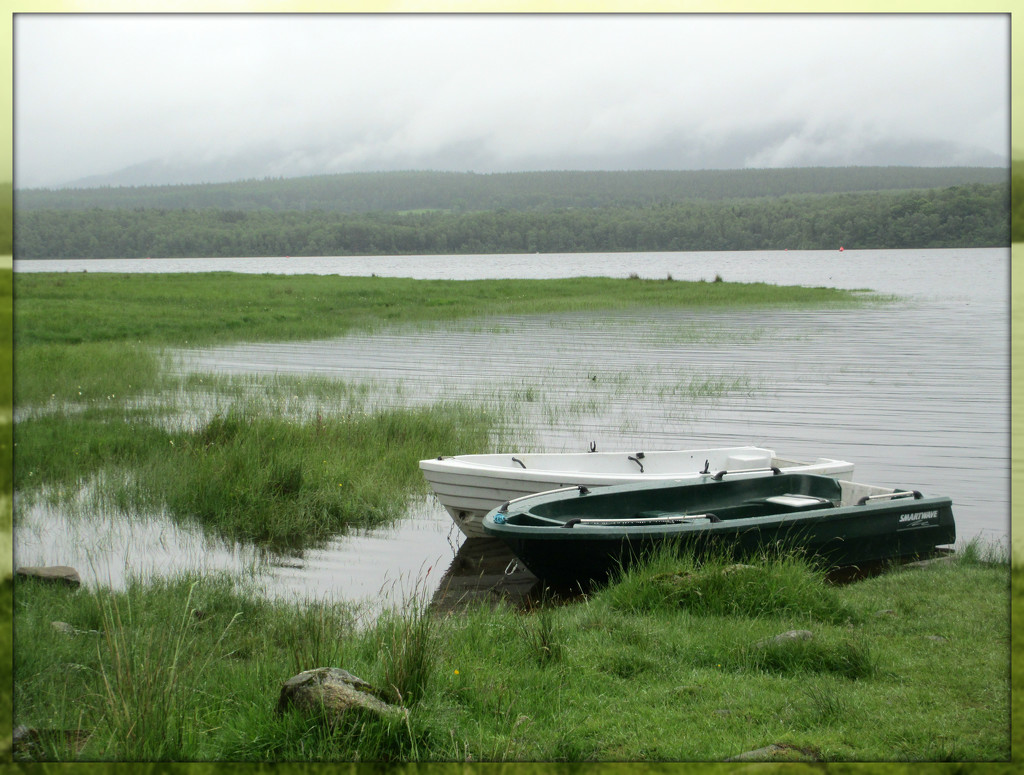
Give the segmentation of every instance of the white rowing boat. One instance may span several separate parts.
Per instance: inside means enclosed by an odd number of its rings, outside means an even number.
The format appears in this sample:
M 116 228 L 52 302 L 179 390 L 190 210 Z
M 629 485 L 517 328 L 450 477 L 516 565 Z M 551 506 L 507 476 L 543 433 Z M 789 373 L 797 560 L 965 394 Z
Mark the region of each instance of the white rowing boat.
M 848 478 L 854 471 L 853 463 L 825 458 L 804 462 L 781 458 L 771 449 L 748 446 L 742 447 L 646 452 L 618 452 L 483 454 L 442 457 L 420 461 L 420 468 L 436 496 L 465 536 L 483 537 L 482 518 L 490 511 L 506 501 L 548 490 L 576 485 L 601 486 L 646 482 L 711 479 L 715 477 L 743 478 L 761 475 L 772 468 L 787 473 L 801 473 Z

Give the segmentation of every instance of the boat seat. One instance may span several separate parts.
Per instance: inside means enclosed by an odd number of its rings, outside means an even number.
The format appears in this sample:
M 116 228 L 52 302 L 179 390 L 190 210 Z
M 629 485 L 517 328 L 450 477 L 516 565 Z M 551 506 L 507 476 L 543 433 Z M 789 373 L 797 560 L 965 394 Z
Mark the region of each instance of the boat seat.
M 771 496 L 762 500 L 765 503 L 771 504 L 776 507 L 781 507 L 781 511 L 801 511 L 828 508 L 834 506 L 833 502 L 827 499 L 814 496 L 799 494 L 782 494 L 784 495 Z

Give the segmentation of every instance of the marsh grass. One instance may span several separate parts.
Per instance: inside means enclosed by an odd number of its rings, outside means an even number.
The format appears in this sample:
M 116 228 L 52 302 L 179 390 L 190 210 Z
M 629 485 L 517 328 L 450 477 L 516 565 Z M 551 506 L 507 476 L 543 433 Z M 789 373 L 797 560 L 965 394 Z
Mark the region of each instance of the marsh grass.
M 17 405 L 48 403 L 67 404 L 95 402 L 108 403 L 116 399 L 147 392 L 161 387 L 165 364 L 160 349 L 134 342 L 113 342 L 45 343 L 17 348 L 14 354 L 14 398 Z
M 413 602 L 403 611 L 390 610 L 384 613 L 375 622 L 371 636 L 376 647 L 376 653 L 381 665 L 383 692 L 389 702 L 409 706 L 417 704 L 426 696 L 434 670 L 434 652 L 432 640 L 435 622 L 433 611 L 421 600 Z
M 214 374 L 187 370 L 181 379 L 180 388 L 184 395 L 208 393 L 212 395 L 228 397 L 235 401 L 242 401 L 253 409 L 286 415 L 313 416 L 318 411 L 334 414 L 342 409 L 361 410 L 367 403 L 389 388 L 388 384 L 380 380 L 343 381 L 333 378 L 307 374 L 296 375 L 282 374 L 261 375 L 257 378 L 247 375 Z M 170 387 L 175 388 L 172 380 Z
M 748 376 L 740 375 L 735 376 L 717 375 L 708 376 L 692 375 L 688 381 L 682 382 L 665 397 L 688 397 L 696 399 L 720 398 L 729 395 L 739 394 L 749 396 L 753 395 L 755 391 L 755 385 Z
M 957 558 L 960 563 L 966 565 L 976 564 L 983 565 L 1006 565 L 1010 563 L 1010 551 L 1008 543 L 1002 542 L 994 542 L 975 537 L 958 547 Z
M 126 510 L 166 511 L 175 519 L 197 523 L 225 537 L 287 548 L 314 545 L 349 527 L 381 525 L 399 516 L 410 495 L 424 491 L 417 460 L 445 451 L 486 446 L 491 420 L 484 412 L 457 405 L 442 405 L 424 409 L 395 410 L 291 421 L 239 408 L 216 416 L 194 430 L 170 431 L 152 424 L 148 412 L 100 409 L 30 418 L 18 424 L 15 436 L 18 452 L 17 489 L 29 496 L 46 484 L 54 491 L 77 492 L 92 476 L 100 475 L 109 483 L 99 490 L 110 506 Z
M 162 274 L 31 273 L 14 276 L 8 270 L 0 279 L 9 281 L 19 301 L 13 311 L 16 366 L 13 393 L 16 404 L 56 401 L 97 400 L 151 390 L 159 370 L 160 347 L 199 347 L 245 341 L 323 340 L 357 331 L 370 332 L 382 327 L 435 325 L 477 318 L 653 308 L 701 308 L 856 305 L 866 303 L 866 295 L 835 289 L 728 283 L 721 284 L 612 279 L 435 281 L 372 277 L 281 276 L 222 273 Z
M 294 674 L 325 666 L 331 667 L 346 664 L 345 633 L 354 628 L 354 616 L 325 601 L 313 601 L 297 607 L 294 626 L 290 631 L 286 640 L 290 647 L 290 667 Z
M 197 611 L 193 603 L 194 581 L 179 612 L 169 611 L 161 605 L 159 616 L 152 610 L 142 610 L 134 603 L 132 594 L 122 597 L 100 592 L 95 598 L 100 610 L 100 631 L 107 658 L 99 663 L 104 708 L 107 716 L 110 739 L 102 742 L 103 747 L 122 746 L 127 758 L 135 760 L 169 759 L 186 747 L 185 735 L 196 735 L 202 728 L 202 718 L 192 714 L 195 708 L 189 696 L 220 649 L 235 619 L 230 620 L 203 659 L 195 660 Z
M 274 602 L 235 579 L 213 574 L 132 582 L 124 592 L 57 589 L 20 577 L 14 584 L 14 722 L 39 730 L 68 731 L 28 758 L 215 762 L 716 760 L 776 742 L 834 760 L 930 759 L 1003 760 L 1009 758 L 1009 569 L 997 553 L 978 545 L 955 563 L 889 574 L 837 589 L 795 557 L 761 557 L 734 571 L 732 562 L 661 556 L 575 603 L 548 601 L 528 613 L 497 605 L 442 616 L 419 601 L 365 623 L 344 604 Z M 245 340 L 320 339 L 384 325 L 433 325 L 460 317 L 652 306 L 864 303 L 846 292 L 644 280 L 456 283 L 322 277 L 25 275 L 15 279 L 20 372 L 16 393 L 27 412 L 16 428 L 18 495 L 37 498 L 49 488 L 74 494 L 93 481 L 119 509 L 165 510 L 221 533 L 266 543 L 308 541 L 318 533 L 390 518 L 412 490 L 424 487 L 414 462 L 423 456 L 489 448 L 495 428 L 507 430 L 530 396 L 492 396 L 484 408 L 445 404 L 393 411 L 368 408 L 365 393 L 313 380 L 175 377 L 160 348 L 202 346 Z M 281 681 L 323 662 L 337 662 L 410 710 L 405 722 L 352 714 L 333 727 L 295 712 L 275 713 Z M 811 628 L 815 638 L 786 647 L 758 646 L 779 632 Z M 70 622 L 71 636 L 50 624 Z M 736 386 L 707 384 L 710 393 Z
M 759 382 L 753 382 L 748 375 L 709 374 L 705 371 L 674 366 L 667 374 L 662 368 L 652 372 L 637 370 L 610 371 L 591 368 L 581 381 L 582 387 L 600 391 L 607 398 L 624 398 L 655 395 L 661 400 L 702 400 L 717 399 L 732 395 L 752 395 L 760 386 Z
M 855 304 L 864 301 L 865 295 L 838 289 L 747 283 L 666 282 L 657 280 L 632 281 L 598 277 L 543 280 L 413 280 L 404 278 L 234 274 L 230 273 L 173 274 L 27 273 L 13 277 L 13 290 L 19 300 L 15 325 L 16 347 L 46 342 L 139 341 L 152 344 L 205 345 L 227 341 L 273 341 L 328 338 L 356 330 L 372 330 L 379 325 L 560 312 L 627 309 L 635 307 L 721 307 Z
M 843 722 L 850 712 L 851 703 L 844 691 L 845 687 L 838 681 L 833 684 L 823 681 L 803 688 L 798 692 L 804 701 L 802 704 L 808 715 L 804 723 L 810 725 L 819 725 L 824 724 L 831 725 Z
M 531 660 L 542 668 L 562 660 L 564 650 L 564 635 L 554 608 L 554 599 L 545 589 L 538 603 L 522 616 L 517 617 L 521 639 Z

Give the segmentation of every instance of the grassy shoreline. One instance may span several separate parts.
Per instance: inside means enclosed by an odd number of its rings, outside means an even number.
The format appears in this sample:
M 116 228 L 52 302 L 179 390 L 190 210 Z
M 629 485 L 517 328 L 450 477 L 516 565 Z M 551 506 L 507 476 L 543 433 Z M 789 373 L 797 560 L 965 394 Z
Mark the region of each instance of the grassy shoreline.
M 31 273 L 14 275 L 14 404 L 20 408 L 50 401 L 73 402 L 139 394 L 160 389 L 163 347 L 197 347 L 240 342 L 314 340 L 402 325 L 438 325 L 475 318 L 484 320 L 503 315 L 534 315 L 576 312 L 592 314 L 627 309 L 706 309 L 784 307 L 843 307 L 890 299 L 869 292 L 748 283 L 596 278 L 525 280 L 440 281 L 374 277 L 281 276 L 222 273 L 170 274 Z
M 303 275 L 263 275 L 217 272 L 173 274 L 31 273 L 14 275 L 15 347 L 46 343 L 124 342 L 179 346 L 249 341 L 273 341 L 326 338 L 387 325 L 445 322 L 473 317 L 605 311 L 653 307 L 702 308 L 794 306 L 845 306 L 876 297 L 872 293 L 820 287 L 780 286 L 763 283 L 702 282 L 594 277 L 561 279 L 443 280 L 416 280 L 404 278 Z
M 192 429 L 169 430 L 154 422 L 153 411 L 126 412 L 121 409 L 88 409 L 80 413 L 57 413 L 18 422 L 14 436 L 17 452 L 16 489 L 24 498 L 41 497 L 61 502 L 87 485 L 98 508 L 128 514 L 165 512 L 178 522 L 195 524 L 228 540 L 254 543 L 277 550 L 312 548 L 347 529 L 373 527 L 393 522 L 403 513 L 408 496 L 426 490 L 416 462 L 445 450 L 486 447 L 492 422 L 488 413 L 453 403 L 418 409 L 401 409 L 343 416 L 317 416 L 302 422 L 233 408 Z
M 384 614 L 361 630 L 346 606 L 313 602 L 305 607 L 268 603 L 224 578 L 187 576 L 131 586 L 123 593 L 56 588 L 27 578 L 16 580 L 15 722 L 41 732 L 32 759 L 127 761 L 716 761 L 774 744 L 776 761 L 1008 761 L 1010 754 L 1009 608 L 1010 570 L 1005 558 L 992 564 L 970 549 L 952 562 L 900 569 L 843 587 L 829 586 L 818 573 L 796 558 L 764 558 L 742 569 L 713 561 L 699 566 L 666 556 L 580 601 L 543 604 L 530 610 L 483 606 L 442 614 L 420 605 Z M 275 713 L 281 683 L 303 669 L 343 666 L 410 711 L 406 722 L 351 713 L 338 726 L 302 712 Z M 693 596 L 665 596 L 657 591 L 669 578 L 685 579 Z M 810 640 L 772 645 L 772 637 L 791 630 L 810 631 Z M 1015 571 L 1012 584 L 1019 592 L 1024 576 Z

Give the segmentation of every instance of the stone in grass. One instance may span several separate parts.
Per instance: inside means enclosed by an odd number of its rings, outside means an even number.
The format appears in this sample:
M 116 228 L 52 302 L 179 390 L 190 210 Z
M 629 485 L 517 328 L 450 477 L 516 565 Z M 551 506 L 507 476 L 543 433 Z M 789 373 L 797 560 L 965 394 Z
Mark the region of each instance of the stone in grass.
M 22 577 L 39 579 L 55 583 L 61 583 L 71 587 L 79 587 L 81 582 L 78 572 L 70 566 L 23 566 L 16 569 L 16 574 Z
M 18 725 L 12 732 L 10 755 L 17 761 L 47 761 L 54 750 L 59 753 L 65 746 L 76 755 L 81 754 L 91 735 L 89 731 L 78 729 L 70 730 L 40 729 Z
M 725 762 L 742 761 L 820 761 L 820 754 L 812 749 L 802 748 L 787 744 L 771 744 L 755 750 L 745 752 L 733 757 L 725 758 Z
M 754 648 L 763 648 L 773 644 L 783 644 L 812 639 L 814 636 L 812 632 L 807 630 L 791 630 L 767 639 L 762 640 L 754 644 Z
M 73 636 L 77 634 L 77 630 L 69 623 L 61 621 L 51 621 L 51 627 L 52 629 L 64 635 Z
M 302 672 L 284 682 L 276 709 L 280 714 L 291 706 L 305 712 L 322 714 L 329 722 L 338 721 L 346 711 L 354 709 L 368 711 L 384 717 L 405 717 L 408 713 L 406 709 L 387 703 L 375 696 L 373 687 L 362 679 L 340 668 L 324 667 Z
M 100 630 L 79 630 L 69 623 L 62 621 L 51 621 L 51 628 L 58 633 L 72 637 L 88 634 L 100 634 Z

